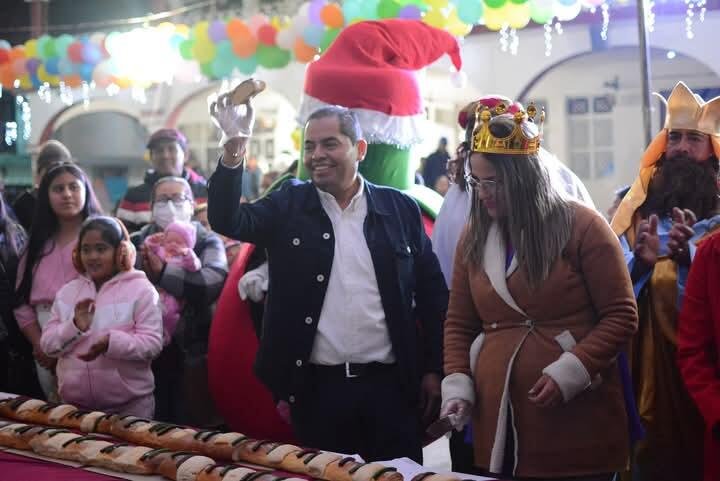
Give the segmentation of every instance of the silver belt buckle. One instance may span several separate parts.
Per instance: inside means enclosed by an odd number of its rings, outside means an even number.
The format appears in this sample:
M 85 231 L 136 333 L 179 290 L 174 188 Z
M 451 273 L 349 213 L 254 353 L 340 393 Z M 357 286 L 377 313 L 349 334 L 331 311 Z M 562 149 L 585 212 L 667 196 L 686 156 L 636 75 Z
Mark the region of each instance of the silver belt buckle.
M 350 363 L 346 362 L 345 364 L 344 362 L 345 368 L 345 372 L 346 378 L 355 378 L 359 376 L 357 375 L 355 375 L 350 372 Z

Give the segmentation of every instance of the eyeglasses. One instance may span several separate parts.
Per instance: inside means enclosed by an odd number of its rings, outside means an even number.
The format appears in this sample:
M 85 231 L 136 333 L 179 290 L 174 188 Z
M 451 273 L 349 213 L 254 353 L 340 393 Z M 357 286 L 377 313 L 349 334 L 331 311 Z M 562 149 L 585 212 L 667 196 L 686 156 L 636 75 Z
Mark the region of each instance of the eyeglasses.
M 155 203 L 160 204 L 166 204 L 171 202 L 177 206 L 181 206 L 183 202 L 188 201 L 193 201 L 188 195 L 184 194 L 177 194 L 170 196 L 159 196 L 155 199 Z
M 464 178 L 465 182 L 469 189 L 481 191 L 488 194 L 492 194 L 496 193 L 498 185 L 500 185 L 500 182 L 493 180 L 480 180 L 469 174 L 465 174 Z

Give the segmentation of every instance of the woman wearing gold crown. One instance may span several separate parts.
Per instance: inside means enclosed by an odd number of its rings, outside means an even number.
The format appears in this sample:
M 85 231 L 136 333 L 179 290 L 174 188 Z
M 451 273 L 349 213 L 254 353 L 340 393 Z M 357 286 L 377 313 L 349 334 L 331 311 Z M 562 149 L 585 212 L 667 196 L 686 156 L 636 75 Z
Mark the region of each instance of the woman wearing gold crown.
M 443 399 L 442 412 L 458 429 L 472 419 L 476 465 L 489 473 L 535 479 L 609 480 L 627 464 L 629 445 L 622 389 L 615 360 L 637 329 L 637 312 L 631 284 L 617 239 L 598 212 L 564 198 L 551 184 L 550 176 L 539 159 L 540 139 L 533 107 L 510 114 L 502 103 L 491 110 L 480 105 L 466 132 L 470 147 L 465 159 L 465 178 L 473 197 L 469 222 L 460 239 L 455 258 L 449 309 L 445 325 Z

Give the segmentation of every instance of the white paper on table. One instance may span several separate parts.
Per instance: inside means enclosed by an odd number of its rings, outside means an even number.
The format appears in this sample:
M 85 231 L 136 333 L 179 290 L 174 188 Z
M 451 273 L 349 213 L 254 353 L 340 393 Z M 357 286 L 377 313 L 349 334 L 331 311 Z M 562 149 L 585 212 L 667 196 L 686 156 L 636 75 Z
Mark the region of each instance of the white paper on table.
M 413 477 L 421 473 L 428 472 L 429 469 L 406 457 L 385 461 L 379 461 L 379 463 L 389 467 L 395 468 L 399 473 L 403 475 L 404 481 L 411 481 Z M 450 474 L 457 476 L 458 479 L 464 480 L 466 479 L 476 481 L 494 481 L 496 478 L 485 477 L 462 473 L 457 473 L 451 472 Z

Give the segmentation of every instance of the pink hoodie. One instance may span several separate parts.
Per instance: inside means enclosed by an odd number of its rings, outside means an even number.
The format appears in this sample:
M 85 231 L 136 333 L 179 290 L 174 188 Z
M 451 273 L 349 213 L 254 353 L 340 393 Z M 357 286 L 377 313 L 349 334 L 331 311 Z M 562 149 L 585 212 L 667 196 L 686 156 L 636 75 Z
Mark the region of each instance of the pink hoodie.
M 40 343 L 43 350 L 49 356 L 58 357 L 57 372 L 60 396 L 63 401 L 94 409 L 111 410 L 143 397 L 152 395 L 154 388 L 154 379 L 151 368 L 151 362 L 162 350 L 162 332 L 163 328 L 158 293 L 142 271 L 133 270 L 118 274 L 108 281 L 97 291 L 93 282 L 85 276 L 81 276 L 65 284 L 58 292 L 52 307 L 51 317 L 43 331 Z M 79 331 L 73 322 L 75 305 L 85 299 L 93 299 L 95 303 L 93 322 L 86 333 Z M 89 347 L 109 333 L 109 346 L 107 352 L 90 362 L 83 361 L 76 356 L 89 352 Z

